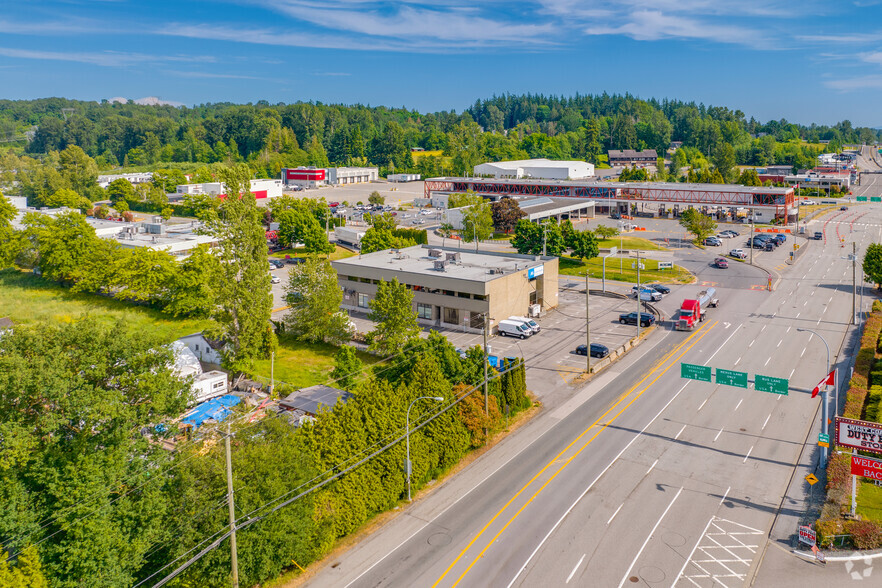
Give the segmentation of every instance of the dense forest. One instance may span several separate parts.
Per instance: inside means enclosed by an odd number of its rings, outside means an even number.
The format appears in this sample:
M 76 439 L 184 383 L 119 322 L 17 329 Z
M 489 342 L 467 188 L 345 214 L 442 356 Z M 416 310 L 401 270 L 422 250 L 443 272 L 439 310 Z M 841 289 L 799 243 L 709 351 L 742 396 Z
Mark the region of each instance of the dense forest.
M 278 177 L 282 167 L 302 165 L 378 165 L 382 173 L 412 171 L 428 176 L 464 173 L 483 161 L 540 157 L 584 160 L 603 166 L 609 149 L 654 149 L 663 156 L 671 141 L 681 141 L 686 149 L 675 152 L 670 171 L 659 179 L 677 180 L 685 167 L 699 173 L 720 170 L 725 181 L 738 181 L 736 165 L 786 164 L 801 168 L 813 166 L 819 141 L 830 141 L 829 150 L 838 150 L 843 144 L 874 142 L 880 138 L 879 130 L 853 127 L 847 119 L 834 126 L 801 126 L 784 120 L 761 123 L 737 110 L 671 100 L 643 100 L 627 95 L 600 94 L 566 98 L 540 95 L 506 95 L 476 102 L 464 112 L 421 113 L 402 108 L 332 105 L 319 103 L 271 104 L 264 101 L 243 105 L 223 103 L 181 107 L 78 101 L 56 98 L 21 101 L 0 101 L 0 144 L 7 147 L 1 167 L 5 171 L 29 169 L 36 160 L 57 165 L 58 155 L 71 145 L 81 148 L 95 163 L 97 170 L 173 168 L 191 170 L 213 163 L 246 162 L 258 177 Z M 412 148 L 420 148 L 435 154 L 414 156 Z

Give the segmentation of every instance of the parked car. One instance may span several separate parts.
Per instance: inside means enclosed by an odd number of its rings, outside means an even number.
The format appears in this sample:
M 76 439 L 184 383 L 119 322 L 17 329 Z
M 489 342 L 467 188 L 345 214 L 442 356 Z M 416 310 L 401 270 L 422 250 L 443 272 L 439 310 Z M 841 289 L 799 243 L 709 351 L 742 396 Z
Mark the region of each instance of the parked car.
M 509 321 L 519 322 L 531 329 L 534 334 L 540 332 L 541 329 L 537 322 L 531 318 L 515 316 L 507 317 Z
M 273 275 L 271 278 L 271 283 L 273 284 L 277 284 L 281 283 L 281 279 L 279 276 Z
M 272 265 L 274 265 L 276 269 L 281 269 L 284 265 L 283 261 L 277 260 L 271 260 L 268 262 Z
M 815 232 L 814 233 L 814 239 L 817 240 L 822 240 L 823 238 L 823 232 L 817 231 Z
M 803 205 L 817 205 L 817 202 L 816 202 L 812 200 L 804 200 L 800 203 Z
M 621 214 L 617 212 L 613 212 L 609 215 L 611 219 L 615 219 L 616 220 L 621 219 Z
M 729 256 L 740 259 L 746 259 L 748 256 L 746 252 L 743 251 L 745 250 L 738 248 L 740 249 L 734 249 L 729 252 Z
M 621 314 L 618 321 L 622 324 L 629 324 L 636 325 L 638 320 L 636 311 L 631 313 Z M 655 321 L 655 317 L 649 313 L 640 313 L 640 325 L 644 327 L 651 326 Z
M 777 242 L 780 245 L 786 242 L 787 237 L 784 234 L 780 233 L 774 236 L 773 240 Z
M 840 209 L 840 211 L 847 211 L 848 209 L 848 207 L 846 206 L 841 206 Z
M 531 328 L 521 322 L 508 320 L 500 320 L 498 326 L 498 331 L 500 336 L 513 336 L 522 339 L 530 336 L 534 333 Z
M 590 343 L 590 349 L 591 357 L 602 358 L 608 357 L 610 355 L 610 351 L 608 347 L 604 345 L 596 343 Z M 583 344 L 576 347 L 575 353 L 581 355 L 587 355 L 588 351 L 587 345 Z
M 716 258 L 714 261 L 714 266 L 721 269 L 726 269 L 729 267 L 728 262 L 725 258 Z
M 655 290 L 663 295 L 669 294 L 672 290 L 670 288 L 662 284 L 647 284 L 645 287 L 650 288 Z
M 719 238 L 715 237 L 711 236 L 713 237 L 708 237 L 704 240 L 703 244 L 706 246 L 721 246 L 722 242 Z
M 662 293 L 650 287 L 643 287 L 633 286 L 631 292 L 632 296 L 636 297 L 639 290 L 640 300 L 650 302 L 662 300 Z
M 719 236 L 724 236 L 722 237 L 729 238 L 736 237 L 740 234 L 736 231 L 732 230 L 726 230 L 721 232 Z

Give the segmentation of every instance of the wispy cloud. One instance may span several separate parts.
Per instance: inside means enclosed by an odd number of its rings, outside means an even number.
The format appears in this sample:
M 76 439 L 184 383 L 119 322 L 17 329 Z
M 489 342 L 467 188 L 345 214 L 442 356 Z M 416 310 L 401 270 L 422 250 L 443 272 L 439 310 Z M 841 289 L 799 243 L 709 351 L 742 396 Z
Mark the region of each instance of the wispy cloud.
M 74 62 L 95 65 L 103 67 L 123 67 L 148 63 L 171 62 L 193 62 L 210 63 L 217 60 L 212 56 L 165 56 L 112 51 L 96 52 L 67 52 L 23 49 L 0 47 L 0 56 L 23 59 Z
M 353 75 L 347 72 L 316 72 L 311 75 L 319 76 L 336 77 L 345 77 Z
M 585 29 L 586 33 L 593 35 L 625 35 L 640 41 L 651 41 L 665 39 L 696 39 L 743 45 L 754 47 L 769 47 L 769 40 L 761 33 L 747 28 L 731 25 L 718 25 L 691 18 L 667 15 L 659 11 L 641 11 L 632 14 L 630 20 L 618 26 L 591 26 Z
M 261 80 L 268 79 L 260 77 L 247 75 L 220 73 L 193 71 L 170 70 L 166 70 L 164 72 L 177 77 L 188 78 L 215 79 L 238 79 Z
M 868 75 L 856 77 L 824 81 L 824 85 L 829 88 L 845 92 L 858 90 L 877 89 L 882 89 L 882 75 Z

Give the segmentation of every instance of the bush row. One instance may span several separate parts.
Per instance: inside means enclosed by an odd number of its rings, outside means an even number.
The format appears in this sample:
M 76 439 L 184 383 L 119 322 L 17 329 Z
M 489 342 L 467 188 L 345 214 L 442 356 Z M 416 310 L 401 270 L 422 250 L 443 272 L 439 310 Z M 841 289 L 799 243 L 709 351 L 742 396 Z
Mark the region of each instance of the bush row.
M 393 236 L 413 240 L 416 244 L 421 245 L 428 244 L 427 232 L 425 229 L 403 228 L 397 228 L 392 231 Z
M 842 516 L 850 510 L 851 482 L 850 465 L 851 457 L 849 453 L 832 453 L 827 466 L 827 496 L 821 515 L 815 526 L 818 533 L 818 541 L 821 546 L 828 547 L 832 546 L 837 535 L 848 535 L 852 546 L 859 549 L 873 549 L 882 547 L 882 522 L 847 520 Z M 882 330 L 882 303 L 875 301 L 870 315 L 864 325 L 860 349 L 855 360 L 854 371 L 850 381 L 843 413 L 844 417 L 854 419 L 869 418 L 870 404 L 875 400 L 872 416 L 876 416 L 878 401 L 882 396 L 882 363 L 879 359 Z

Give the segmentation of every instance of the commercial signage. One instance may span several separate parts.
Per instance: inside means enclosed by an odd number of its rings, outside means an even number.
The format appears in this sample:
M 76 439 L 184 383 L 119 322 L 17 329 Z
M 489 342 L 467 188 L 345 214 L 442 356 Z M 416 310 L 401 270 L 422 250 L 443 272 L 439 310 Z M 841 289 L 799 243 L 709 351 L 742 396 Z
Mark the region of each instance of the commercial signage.
M 324 181 L 326 178 L 326 170 L 322 168 L 316 169 L 294 168 L 285 170 L 287 180 L 314 181 Z
M 673 265 L 674 265 L 672 261 L 659 261 L 658 264 L 658 268 L 659 270 L 668 269 L 673 269 Z
M 811 527 L 807 526 L 799 526 L 799 542 L 812 546 L 816 545 L 816 533 Z
M 856 199 L 857 202 L 867 202 L 868 200 L 869 199 L 865 196 L 857 196 Z
M 871 196 L 870 199 L 871 202 L 882 202 L 882 197 L 877 197 Z
M 844 446 L 880 454 L 882 454 L 882 424 L 845 418 L 841 417 L 836 417 L 836 444 L 839 446 Z
M 878 481 L 882 481 L 882 461 L 872 458 L 856 455 L 851 455 L 851 473 L 854 475 L 872 479 Z
M 532 280 L 544 274 L 544 265 L 528 269 L 528 279 Z
M 744 388 L 748 388 L 748 374 L 745 372 L 734 371 L 720 368 L 716 368 L 716 383 L 726 385 Z
M 684 378 L 708 382 L 712 381 L 712 367 L 685 363 L 681 363 L 681 377 Z
M 755 379 L 754 390 L 783 395 L 788 395 L 789 383 L 788 379 L 767 376 L 756 374 Z

